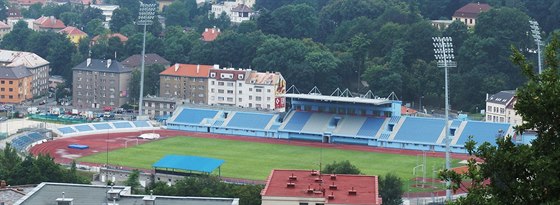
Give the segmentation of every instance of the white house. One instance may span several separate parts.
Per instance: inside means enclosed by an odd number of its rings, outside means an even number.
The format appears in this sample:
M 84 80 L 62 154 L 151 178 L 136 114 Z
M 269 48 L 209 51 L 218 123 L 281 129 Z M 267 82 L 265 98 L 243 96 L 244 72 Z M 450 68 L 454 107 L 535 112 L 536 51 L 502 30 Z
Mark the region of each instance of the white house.
M 515 90 L 507 90 L 505 91 L 501 91 L 495 94 L 491 95 L 487 94 L 486 105 L 486 116 L 485 118 L 487 122 L 493 122 L 508 123 L 516 125 L 520 125 L 523 121 L 521 117 L 515 112 L 514 108 L 516 101 Z

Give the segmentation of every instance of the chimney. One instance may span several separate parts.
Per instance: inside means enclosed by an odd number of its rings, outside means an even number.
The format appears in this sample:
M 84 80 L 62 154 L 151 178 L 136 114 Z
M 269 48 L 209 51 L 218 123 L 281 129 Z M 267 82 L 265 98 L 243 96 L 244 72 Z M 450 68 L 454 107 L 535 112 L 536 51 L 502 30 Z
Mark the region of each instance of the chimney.
M 214 64 L 213 68 L 215 69 L 219 69 L 219 65 L 218 64 Z
M 157 197 L 153 196 L 153 190 L 149 191 L 151 192 L 149 196 L 145 196 L 143 199 L 144 203 L 144 205 L 155 205 L 155 202 L 156 198 Z
M 111 188 L 108 192 L 107 190 L 107 199 L 113 201 L 118 201 L 120 198 L 120 192 L 123 190 L 119 189 L 114 189 L 112 185 Z
M 111 58 L 110 60 L 109 58 L 107 61 L 107 68 L 109 68 L 112 62 Z
M 212 34 L 215 33 L 215 29 L 211 29 L 211 32 Z
M 56 199 L 57 205 L 73 205 L 73 199 L 71 198 L 65 198 L 65 192 L 62 192 L 62 198 L 58 198 Z
M 208 32 L 208 28 L 205 28 L 205 32 Z
M 488 92 L 487 94 L 486 92 L 486 100 L 488 100 L 489 96 Z
M 87 58 L 86 63 L 86 67 L 89 67 L 91 64 L 91 58 Z
M 200 66 L 201 65 L 197 64 L 196 72 L 198 75 L 200 67 Z
M 177 72 L 179 68 L 179 64 L 177 62 L 174 66 L 174 71 Z

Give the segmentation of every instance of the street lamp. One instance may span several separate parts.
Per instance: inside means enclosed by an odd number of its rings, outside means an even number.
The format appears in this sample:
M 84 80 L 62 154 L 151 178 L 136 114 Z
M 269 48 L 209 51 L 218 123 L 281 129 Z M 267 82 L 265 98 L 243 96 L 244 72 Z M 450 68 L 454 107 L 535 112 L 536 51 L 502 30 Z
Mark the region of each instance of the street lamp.
M 542 40 L 539 26 L 537 21 L 529 21 L 531 29 L 532 35 L 537 45 L 538 61 L 538 70 L 540 75 L 542 73 L 542 69 L 541 50 Z
M 446 160 L 446 169 L 449 170 L 451 169 L 450 156 L 450 144 L 451 140 L 449 132 L 448 122 L 449 118 L 449 109 L 448 74 L 448 68 L 457 66 L 454 60 L 454 54 L 452 41 L 452 37 L 433 37 L 435 57 L 438 67 L 443 67 L 445 71 L 445 136 L 446 154 L 445 152 Z M 447 189 L 446 190 L 446 196 L 447 200 L 451 200 L 451 195 L 450 182 L 448 179 L 446 182 Z
M 137 20 L 137 25 L 142 25 L 144 26 L 143 31 L 143 41 L 141 57 L 141 77 L 140 84 L 139 107 L 139 112 L 138 116 L 142 116 L 143 112 L 143 97 L 144 79 L 145 59 L 145 55 L 146 33 L 146 29 L 147 25 L 151 25 L 153 22 L 153 18 L 154 18 L 157 5 L 155 4 L 147 4 L 141 3 L 139 11 L 138 22 Z

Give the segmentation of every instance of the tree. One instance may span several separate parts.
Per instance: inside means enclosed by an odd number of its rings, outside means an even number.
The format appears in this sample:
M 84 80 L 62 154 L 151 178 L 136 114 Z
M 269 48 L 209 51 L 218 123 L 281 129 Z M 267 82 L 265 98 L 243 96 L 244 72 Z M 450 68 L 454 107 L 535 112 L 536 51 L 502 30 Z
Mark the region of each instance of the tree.
M 63 12 L 65 13 L 61 13 L 60 16 L 61 21 L 63 21 L 66 26 L 78 26 L 76 25 L 80 24 L 80 16 L 78 13 L 72 12 Z
M 299 4 L 295 5 L 285 5 L 273 11 L 270 15 L 270 19 L 265 21 L 263 20 L 257 22 L 259 27 L 263 32 L 280 35 L 280 36 L 290 38 L 310 38 L 315 36 L 315 31 L 317 30 L 319 21 L 318 18 L 317 13 L 314 8 L 306 4 Z
M 162 65 L 158 64 L 154 64 L 145 67 L 144 76 L 144 93 L 143 91 L 144 96 L 149 95 L 157 95 L 159 91 L 160 81 L 159 74 L 166 68 Z M 140 94 L 140 87 L 141 71 L 138 69 L 132 72 L 132 76 L 129 82 L 129 94 L 133 99 L 134 102 Z
M 97 8 L 90 7 L 86 7 L 82 12 L 80 16 L 81 25 L 85 26 L 86 25 L 91 21 L 95 19 L 98 19 L 102 21 L 106 19 L 105 18 L 103 15 L 101 10 Z
M 130 174 L 125 182 L 125 186 L 130 186 L 132 194 L 139 194 L 140 189 L 141 185 L 139 181 L 140 174 L 139 170 L 135 169 L 130 173 Z
M 10 32 L 4 36 L 0 45 L 3 49 L 16 50 L 25 50 L 27 45 L 26 44 L 26 43 L 30 37 L 32 35 L 33 31 L 27 27 L 27 23 L 24 21 L 19 20 L 14 26 L 11 32 Z
M 121 8 L 116 9 L 113 13 L 111 20 L 109 24 L 111 31 L 115 32 L 119 32 L 121 28 L 125 26 L 125 25 L 132 24 L 134 20 L 134 17 L 130 10 L 126 8 L 121 7 Z
M 404 192 L 402 186 L 403 188 L 403 183 L 401 179 L 397 176 L 391 173 L 387 173 L 384 177 L 379 177 L 379 193 L 382 198 L 383 204 L 386 205 L 398 205 L 402 204 L 402 196 Z
M 477 146 L 476 142 L 469 140 L 465 146 L 469 154 L 475 157 L 468 160 L 468 171 L 462 175 L 450 170 L 443 171 L 439 176 L 445 180 L 451 180 L 453 190 L 466 189 L 469 193 L 466 197 L 458 199 L 457 204 L 556 204 L 560 202 L 560 196 L 556 193 L 560 192 L 560 170 L 556 168 L 560 161 L 560 149 L 558 149 L 560 142 L 560 116 L 552 114 L 560 111 L 557 105 L 560 101 L 560 80 L 560 61 L 557 57 L 560 50 L 560 42 L 556 35 L 545 49 L 546 68 L 541 75 L 535 73 L 533 64 L 527 61 L 524 55 L 517 49 L 512 47 L 513 54 L 511 58 L 514 64 L 520 67 L 524 75 L 528 78 L 527 82 L 516 91 L 517 101 L 514 108 L 518 114 L 522 116 L 524 123 L 516 128 L 517 132 L 522 132 L 529 129 L 536 130 L 538 137 L 533 141 L 531 146 L 527 145 L 516 145 L 511 136 L 496 139 L 496 145 L 485 142 Z M 462 185 L 470 180 L 469 187 Z M 481 163 L 477 163 L 476 158 L 480 159 Z
M 361 172 L 355 165 L 351 164 L 348 160 L 338 162 L 334 161 L 333 163 L 329 164 L 326 165 L 321 172 L 321 173 L 326 174 L 361 174 Z
M 40 17 L 41 17 L 42 13 L 41 7 L 42 9 L 42 4 L 40 3 L 35 3 L 35 4 L 30 5 L 28 9 L 23 9 L 22 8 L 21 13 L 24 18 L 29 18 L 36 19 Z
M 85 28 L 85 32 L 89 35 L 93 37 L 107 32 L 103 25 L 103 21 L 99 19 L 94 19 L 90 21 L 87 24 Z

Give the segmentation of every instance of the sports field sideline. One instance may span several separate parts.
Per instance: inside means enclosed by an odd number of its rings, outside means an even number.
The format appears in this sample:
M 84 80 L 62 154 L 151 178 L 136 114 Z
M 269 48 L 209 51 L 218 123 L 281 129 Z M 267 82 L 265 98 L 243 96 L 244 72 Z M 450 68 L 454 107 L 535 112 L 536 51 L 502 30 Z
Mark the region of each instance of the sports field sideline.
M 170 154 L 199 156 L 216 158 L 226 160 L 221 169 L 222 176 L 255 180 L 265 180 L 272 169 L 318 169 L 321 161 L 323 166 L 334 161 L 348 160 L 360 169 L 364 174 L 377 175 L 384 175 L 390 172 L 395 174 L 404 179 L 409 179 L 413 177 L 412 171 L 417 164 L 417 156 L 412 156 L 380 153 L 323 148 L 252 142 L 218 139 L 190 137 L 174 137 L 109 152 L 109 164 L 119 166 L 146 169 L 151 169 L 151 165 L 164 156 Z M 427 157 L 426 177 L 432 177 L 432 167 L 441 168 L 444 163 L 444 159 Z M 79 162 L 88 162 L 104 164 L 107 159 L 106 153 L 99 153 L 78 159 Z M 454 160 L 452 164 L 456 164 L 459 160 Z M 416 175 L 421 177 L 421 173 Z

